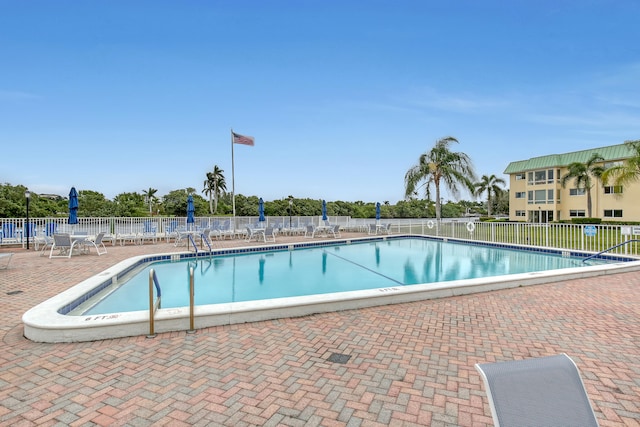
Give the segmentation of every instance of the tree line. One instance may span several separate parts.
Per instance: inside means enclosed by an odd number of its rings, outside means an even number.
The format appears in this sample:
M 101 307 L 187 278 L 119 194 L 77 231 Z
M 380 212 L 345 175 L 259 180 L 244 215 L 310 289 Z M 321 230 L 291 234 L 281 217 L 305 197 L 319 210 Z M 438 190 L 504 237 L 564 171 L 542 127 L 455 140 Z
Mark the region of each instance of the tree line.
M 192 188 L 174 190 L 161 197 L 156 197 L 157 191 L 152 191 L 153 198 L 149 204 L 149 189 L 136 193 L 120 193 L 112 200 L 107 199 L 102 193 L 91 190 L 79 190 L 78 195 L 79 206 L 78 213 L 79 217 L 111 217 L 186 216 L 187 197 L 190 193 L 193 197 L 196 216 L 211 216 L 209 199 L 200 195 Z M 322 201 L 314 199 L 288 196 L 281 199 L 264 202 L 265 216 L 312 216 L 321 215 Z M 436 214 L 435 202 L 421 199 L 408 199 L 392 204 L 388 202 L 381 203 L 381 218 L 435 218 Z M 0 184 L 0 218 L 21 218 L 26 216 L 25 185 Z M 30 193 L 29 217 L 66 217 L 68 213 L 68 197 L 58 196 L 53 197 Z M 331 216 L 350 216 L 354 218 L 375 218 L 376 202 L 327 201 L 327 213 Z M 460 201 L 448 201 L 442 205 L 442 218 L 461 217 L 468 213 L 486 215 L 486 203 L 462 200 Z M 237 216 L 258 216 L 259 197 L 237 194 L 235 198 Z M 217 215 L 229 217 L 232 213 L 232 205 L 231 194 L 226 193 L 217 200 Z M 508 212 L 508 196 L 504 196 L 492 202 L 493 212 Z
M 508 191 L 503 190 L 504 180 L 493 175 L 484 175 L 478 182 L 468 155 L 450 150 L 450 145 L 459 142 L 451 136 L 437 141 L 433 148 L 419 157 L 418 163 L 405 174 L 405 199 L 395 204 L 384 202 L 381 206 L 381 218 L 433 218 L 460 217 L 468 214 L 489 215 L 493 213 L 508 214 Z M 157 189 L 149 188 L 136 192 L 120 193 L 112 200 L 107 199 L 102 193 L 91 190 L 80 190 L 78 194 L 79 208 L 77 215 L 87 217 L 136 217 L 160 215 L 167 216 L 186 216 L 188 194 L 192 196 L 197 216 L 232 214 L 232 195 L 227 191 L 224 171 L 216 164 L 212 171 L 206 173 L 201 196 L 195 188 L 176 189 L 161 197 L 157 196 Z M 265 216 L 312 216 L 321 214 L 322 200 L 300 198 L 289 195 L 278 200 L 264 202 Z M 0 188 L 0 217 L 21 217 L 26 214 L 25 193 L 27 188 L 21 185 L 2 184 Z M 51 217 L 67 215 L 67 198 L 60 196 L 52 198 L 32 193 L 30 201 L 30 215 L 34 217 Z M 354 218 L 370 218 L 376 215 L 376 202 L 327 201 L 327 213 L 331 216 L 350 216 Z M 236 216 L 257 216 L 259 197 L 236 194 L 235 198 Z M 448 201 L 445 205 L 441 193 L 441 186 L 445 186 L 451 196 L 458 197 L 460 184 L 474 197 L 487 196 L 486 202 L 468 201 Z M 419 190 L 424 190 L 424 198 L 420 197 Z

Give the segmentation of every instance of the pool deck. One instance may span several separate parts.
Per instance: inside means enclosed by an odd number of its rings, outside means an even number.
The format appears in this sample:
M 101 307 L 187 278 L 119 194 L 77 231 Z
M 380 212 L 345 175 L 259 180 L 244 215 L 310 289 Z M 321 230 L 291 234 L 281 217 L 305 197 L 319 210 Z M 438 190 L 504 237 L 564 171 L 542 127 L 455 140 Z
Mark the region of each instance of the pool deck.
M 7 271 L 0 268 L 0 285 L 2 350 L 0 354 L 0 426 L 61 425 L 79 426 L 146 425 L 295 426 L 493 426 L 484 386 L 473 364 L 567 353 L 577 363 L 600 426 L 640 426 L 640 274 L 635 272 L 433 300 L 202 329 L 193 334 L 178 332 L 159 334 L 154 338 L 137 337 L 69 344 L 41 344 L 23 338 L 22 314 L 33 306 L 133 255 L 185 251 L 169 243 L 107 247 L 109 253 L 99 257 L 95 254 L 52 260 L 21 248 L 1 248 L 0 253 L 15 253 Z M 350 356 L 345 364 L 328 360 L 333 353 Z M 277 244 L 310 239 L 279 237 Z M 224 247 L 243 245 L 242 241 L 226 241 Z M 344 237 L 364 235 L 342 233 Z

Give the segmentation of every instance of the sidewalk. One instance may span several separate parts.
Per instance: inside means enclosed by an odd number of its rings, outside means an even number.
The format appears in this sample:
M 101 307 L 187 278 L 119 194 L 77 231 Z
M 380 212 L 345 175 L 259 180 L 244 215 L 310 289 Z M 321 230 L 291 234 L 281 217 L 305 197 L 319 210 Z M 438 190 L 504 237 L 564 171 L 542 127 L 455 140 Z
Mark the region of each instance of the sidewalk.
M 482 294 L 198 330 L 194 335 L 183 332 L 160 334 L 154 339 L 138 337 L 73 344 L 36 344 L 22 337 L 21 315 L 36 304 L 130 256 L 158 252 L 184 251 L 168 243 L 140 246 L 107 246 L 108 254 L 50 260 L 22 249 L 0 250 L 15 253 L 8 270 L 0 270 L 0 333 L 3 343 L 0 358 L 0 425 L 143 426 L 157 425 L 284 426 L 492 426 L 492 421 L 482 382 L 474 367 L 474 363 L 566 353 L 576 361 L 601 426 L 638 426 L 640 420 L 640 275 L 633 273 L 563 282 Z M 225 247 L 245 243 L 238 241 L 224 241 Z M 278 238 L 278 244 L 300 239 Z

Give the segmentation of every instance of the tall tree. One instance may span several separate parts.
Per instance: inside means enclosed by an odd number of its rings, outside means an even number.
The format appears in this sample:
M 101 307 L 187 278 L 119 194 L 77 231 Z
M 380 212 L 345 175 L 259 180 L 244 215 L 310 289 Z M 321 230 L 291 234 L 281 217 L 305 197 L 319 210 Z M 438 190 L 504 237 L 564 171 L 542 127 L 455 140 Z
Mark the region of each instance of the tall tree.
M 602 177 L 603 181 L 606 182 L 613 177 L 615 185 L 623 185 L 640 180 L 640 140 L 636 140 L 634 141 L 625 141 L 625 144 L 632 153 L 631 157 L 627 158 L 622 165 L 612 167 L 605 171 Z
M 487 215 L 491 217 L 492 211 L 492 195 L 496 195 L 496 199 L 503 191 L 500 185 L 506 185 L 505 180 L 501 178 L 497 178 L 493 173 L 491 176 L 483 175 L 480 181 L 475 184 L 475 195 L 480 196 L 486 192 L 487 194 Z
M 475 175 L 471 161 L 467 154 L 460 152 L 454 152 L 450 151 L 450 145 L 459 141 L 450 136 L 437 140 L 433 148 L 419 157 L 418 164 L 414 165 L 405 175 L 405 198 L 409 198 L 417 194 L 420 187 L 424 187 L 426 198 L 430 199 L 432 183 L 435 188 L 436 219 L 441 220 L 441 185 L 443 184 L 452 196 L 458 196 L 459 192 L 457 184 L 463 184 L 472 195 L 475 191 L 474 185 Z
M 227 193 L 226 184 L 224 174 L 224 170 L 220 169 L 217 165 L 214 165 L 213 172 L 207 172 L 205 181 L 204 182 L 204 188 L 202 192 L 208 196 L 209 200 L 209 209 L 211 214 L 217 213 L 218 203 L 220 197 Z
M 592 201 L 591 190 L 593 186 L 593 179 L 601 180 L 605 169 L 602 163 L 604 162 L 604 158 L 597 153 L 594 153 L 586 163 L 578 162 L 573 162 L 567 166 L 568 172 L 561 179 L 561 185 L 564 188 L 568 182 L 572 180 L 577 189 L 584 189 L 587 196 L 587 207 L 588 217 L 592 218 Z
M 159 190 L 149 187 L 148 190 L 142 190 L 145 198 L 145 202 L 148 204 L 149 208 L 149 213 L 150 215 L 153 213 L 152 210 L 153 203 L 158 199 L 155 197 L 155 193 Z

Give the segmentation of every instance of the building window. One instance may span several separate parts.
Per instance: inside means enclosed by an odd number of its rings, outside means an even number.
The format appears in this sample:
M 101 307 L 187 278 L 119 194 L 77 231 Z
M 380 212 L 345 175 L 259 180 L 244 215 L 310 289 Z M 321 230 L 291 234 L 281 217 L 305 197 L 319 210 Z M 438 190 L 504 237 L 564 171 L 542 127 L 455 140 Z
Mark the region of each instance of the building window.
M 515 180 L 524 180 L 525 178 L 525 173 L 520 173 L 515 175 Z
M 516 192 L 515 194 L 515 198 L 518 199 L 522 198 L 526 198 L 526 192 Z
M 621 194 L 623 191 L 622 186 L 605 186 L 604 189 L 604 193 L 607 194 Z
M 604 168 L 607 169 L 614 167 L 622 166 L 623 165 L 623 161 L 615 161 L 613 162 L 605 162 L 604 164 Z
M 570 210 L 570 217 L 585 217 L 585 211 L 583 210 Z
M 604 217 L 615 218 L 622 218 L 623 216 L 623 210 L 604 210 Z
M 570 196 L 581 196 L 585 195 L 586 192 L 584 188 L 571 188 L 569 192 Z
M 516 210 L 515 212 L 515 216 L 518 217 L 526 217 L 526 211 L 524 210 Z
M 533 172 L 528 172 L 528 185 L 533 185 L 534 181 L 533 176 Z
M 542 170 L 544 171 L 536 171 L 535 174 L 535 184 L 544 184 L 546 180 L 546 171 Z
M 544 204 L 546 203 L 547 191 L 548 190 L 535 190 L 535 203 L 538 204 Z
M 554 171 L 555 170 L 551 169 L 547 171 L 547 183 L 553 183 L 554 179 Z

